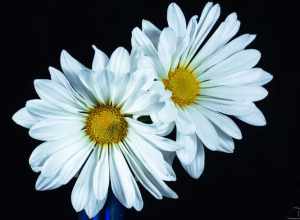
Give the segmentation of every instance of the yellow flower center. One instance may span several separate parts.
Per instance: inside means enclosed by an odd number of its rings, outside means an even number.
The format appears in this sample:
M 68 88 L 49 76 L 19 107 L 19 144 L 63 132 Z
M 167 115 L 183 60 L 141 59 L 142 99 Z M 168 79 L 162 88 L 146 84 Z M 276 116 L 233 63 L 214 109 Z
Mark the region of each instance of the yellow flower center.
M 95 142 L 99 145 L 109 145 L 118 143 L 122 141 L 127 135 L 128 128 L 128 124 L 121 112 L 119 108 L 109 105 L 99 105 L 94 108 L 88 112 L 88 117 L 87 115 L 86 122 L 85 131 L 89 138 Z
M 189 106 L 195 103 L 198 96 L 199 96 L 200 92 L 200 82 L 197 78 L 195 73 L 192 71 L 186 68 L 179 67 L 173 71 L 168 72 L 168 78 L 163 80 L 164 85 L 166 89 L 171 91 L 173 93 L 172 94 L 171 98 L 176 105 L 182 108 Z

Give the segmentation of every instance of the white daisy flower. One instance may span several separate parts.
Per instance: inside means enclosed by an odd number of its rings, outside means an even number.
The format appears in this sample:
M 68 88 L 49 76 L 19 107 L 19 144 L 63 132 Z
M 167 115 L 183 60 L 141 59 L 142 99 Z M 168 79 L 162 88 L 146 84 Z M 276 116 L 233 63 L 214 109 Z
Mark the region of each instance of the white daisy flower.
M 233 116 L 251 125 L 261 126 L 266 124 L 264 116 L 254 103 L 265 98 L 268 93 L 262 86 L 272 80 L 272 75 L 259 68 L 254 68 L 260 59 L 261 55 L 259 51 L 254 49 L 244 49 L 255 39 L 255 35 L 245 34 L 231 40 L 238 32 L 240 25 L 236 13 L 230 14 L 219 26 L 210 37 L 206 39 L 220 15 L 220 5 L 209 2 L 205 6 L 198 21 L 198 16 L 193 16 L 187 24 L 184 14 L 175 3 L 169 5 L 167 13 L 168 26 L 161 31 L 149 21 L 143 20 L 142 31 L 138 28 L 134 29 L 132 35 L 132 47 L 143 51 L 144 55 L 140 58 L 139 65 L 143 68 L 149 70 L 158 84 L 163 88 L 165 94 L 170 94 L 161 111 L 151 115 L 153 120 L 176 124 L 177 142 L 183 145 L 183 149 L 177 151 L 177 156 L 185 169 L 192 177 L 199 178 L 203 170 L 204 164 L 204 145 L 211 150 L 232 153 L 234 149 L 233 138 L 242 139 L 241 131 L 231 118 L 225 115 Z
M 29 129 L 29 135 L 33 138 L 44 142 L 35 149 L 30 157 L 29 162 L 33 170 L 40 173 L 36 183 L 36 190 L 49 190 L 57 188 L 69 182 L 74 176 L 79 175 L 72 192 L 71 198 L 73 206 L 76 211 L 85 210 L 89 217 L 95 216 L 104 205 L 109 191 L 109 184 L 117 199 L 127 208 L 133 207 L 137 210 L 142 210 L 143 202 L 136 180 L 140 182 L 155 198 L 162 199 L 162 197 L 177 198 L 176 193 L 169 188 L 164 181 L 172 181 L 176 179 L 173 169 L 164 159 L 161 151 L 175 151 L 179 149 L 175 141 L 161 137 L 165 130 L 159 130 L 152 124 L 145 124 L 135 119 L 139 115 L 148 114 L 161 106 L 158 94 L 148 93 L 144 75 L 138 70 L 134 69 L 134 56 L 130 56 L 124 48 L 117 48 L 109 58 L 101 51 L 95 47 L 95 54 L 91 71 L 73 58 L 64 50 L 61 54 L 61 64 L 64 74 L 50 66 L 51 80 L 35 80 L 34 85 L 40 99 L 29 100 L 24 108 L 20 109 L 12 118 L 16 123 Z

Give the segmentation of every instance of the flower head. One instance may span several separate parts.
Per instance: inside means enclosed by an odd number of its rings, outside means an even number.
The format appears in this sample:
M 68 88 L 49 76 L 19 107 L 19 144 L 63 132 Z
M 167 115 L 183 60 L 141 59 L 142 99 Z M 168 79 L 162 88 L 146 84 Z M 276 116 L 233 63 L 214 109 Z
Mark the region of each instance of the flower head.
M 232 116 L 249 124 L 259 126 L 265 125 L 265 118 L 259 109 L 255 106 L 254 102 L 264 99 L 268 93 L 262 86 L 272 80 L 272 75 L 259 68 L 254 67 L 260 59 L 261 55 L 259 51 L 254 49 L 244 49 L 255 39 L 255 35 L 245 34 L 233 39 L 240 27 L 240 23 L 235 12 L 230 14 L 218 27 L 208 39 L 208 37 L 220 14 L 220 5 L 209 2 L 205 6 L 200 17 L 194 15 L 187 24 L 184 14 L 174 2 L 168 6 L 167 17 L 168 27 L 164 28 L 162 31 L 149 21 L 143 20 L 142 29 L 135 28 L 132 33 L 132 47 L 142 51 L 144 55 L 139 62 L 140 66 L 150 71 L 156 84 L 161 85 L 152 88 L 160 88 L 161 93 L 169 96 L 165 101 L 164 106 L 161 110 L 151 115 L 153 120 L 176 125 L 177 140 L 184 148 L 176 152 L 178 157 L 186 171 L 193 177 L 197 178 L 201 175 L 204 165 L 204 145 L 211 150 L 216 151 L 233 152 L 234 148 L 233 138 L 242 139 L 241 131 L 231 118 L 225 115 Z
M 158 130 L 153 124 L 145 124 L 137 120 L 138 116 L 150 114 L 153 110 L 161 108 L 160 98 L 159 94 L 147 92 L 151 84 L 147 83 L 146 75 L 141 71 L 135 68 L 135 54 L 130 55 L 124 48 L 117 48 L 109 58 L 101 51 L 95 47 L 95 54 L 91 71 L 73 58 L 64 50 L 61 55 L 61 65 L 64 73 L 50 67 L 51 80 L 35 80 L 34 85 L 40 99 L 29 100 L 24 108 L 20 109 L 12 118 L 15 122 L 29 129 L 30 136 L 38 140 L 44 141 L 31 154 L 29 162 L 33 170 L 40 173 L 36 185 L 36 190 L 48 190 L 57 188 L 69 182 L 75 175 L 79 175 L 72 192 L 72 203 L 75 211 L 85 210 L 90 217 L 95 216 L 104 205 L 109 191 L 109 184 L 117 199 L 127 208 L 133 207 L 137 210 L 142 210 L 143 202 L 136 179 L 156 198 L 160 199 L 164 196 L 176 199 L 177 194 L 167 186 L 165 181 L 174 181 L 176 177 L 171 166 L 164 159 L 162 152 L 174 151 L 179 148 L 174 141 L 161 137 L 165 129 Z

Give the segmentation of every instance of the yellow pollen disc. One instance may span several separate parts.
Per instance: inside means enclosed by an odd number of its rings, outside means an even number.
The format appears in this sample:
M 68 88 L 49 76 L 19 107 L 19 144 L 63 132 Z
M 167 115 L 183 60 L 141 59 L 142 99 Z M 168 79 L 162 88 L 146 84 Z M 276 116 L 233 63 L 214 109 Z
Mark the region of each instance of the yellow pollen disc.
M 172 94 L 171 98 L 176 105 L 183 108 L 195 103 L 198 96 L 199 96 L 200 92 L 200 82 L 197 78 L 194 72 L 190 70 L 185 68 L 180 67 L 172 71 L 171 70 L 168 74 L 168 78 L 163 80 L 164 85 L 166 89 L 171 91 L 173 93 Z
M 94 141 L 100 145 L 106 145 L 115 144 L 120 142 L 126 137 L 128 129 L 128 124 L 124 117 L 121 113 L 119 108 L 109 105 L 99 105 L 94 108 L 88 112 L 88 115 L 86 119 L 86 123 L 85 130 L 90 139 Z

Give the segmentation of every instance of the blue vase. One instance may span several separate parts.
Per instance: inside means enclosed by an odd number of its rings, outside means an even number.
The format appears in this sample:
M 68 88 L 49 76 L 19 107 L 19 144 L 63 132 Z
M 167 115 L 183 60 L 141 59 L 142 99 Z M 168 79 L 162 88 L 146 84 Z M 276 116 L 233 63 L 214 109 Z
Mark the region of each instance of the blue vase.
M 104 207 L 92 220 L 124 220 L 124 208 L 120 203 L 115 197 L 113 194 L 114 193 L 110 193 L 107 199 L 106 204 Z M 89 220 L 89 218 L 86 214 L 85 211 L 83 211 L 79 213 L 79 220 Z

